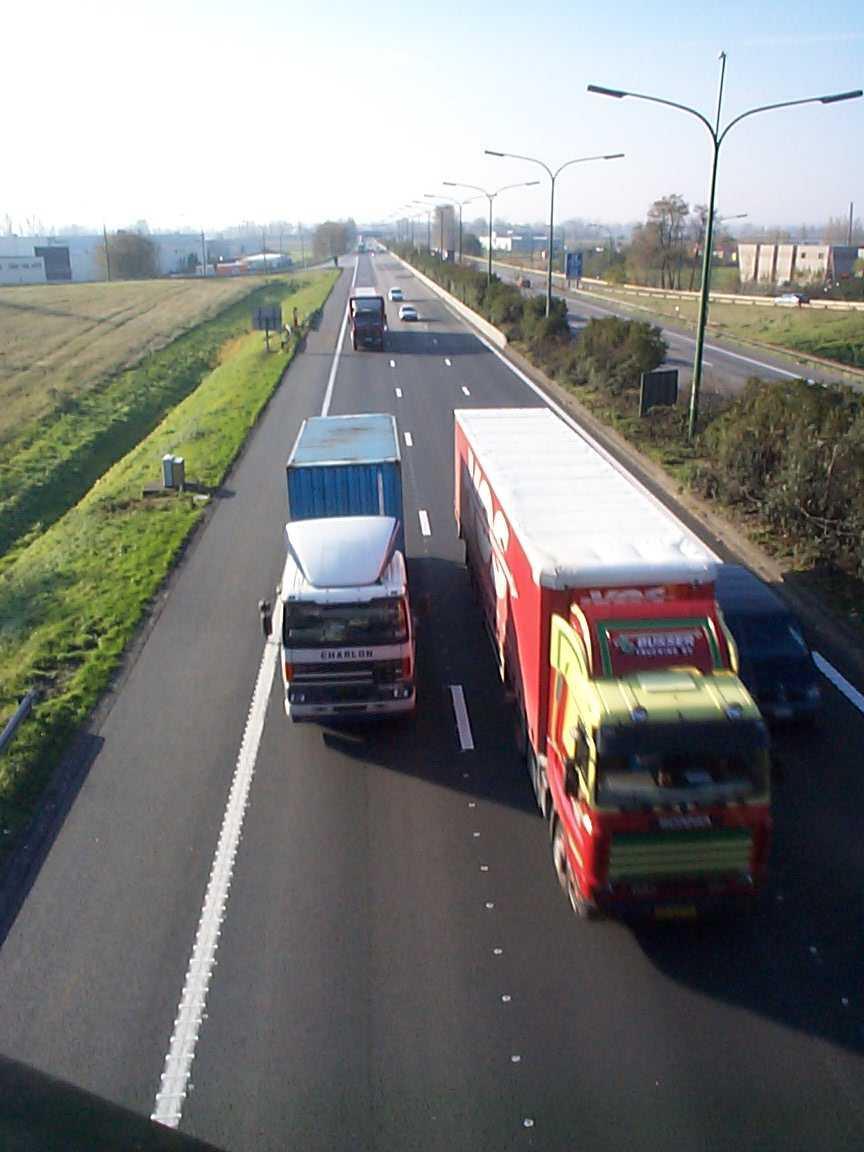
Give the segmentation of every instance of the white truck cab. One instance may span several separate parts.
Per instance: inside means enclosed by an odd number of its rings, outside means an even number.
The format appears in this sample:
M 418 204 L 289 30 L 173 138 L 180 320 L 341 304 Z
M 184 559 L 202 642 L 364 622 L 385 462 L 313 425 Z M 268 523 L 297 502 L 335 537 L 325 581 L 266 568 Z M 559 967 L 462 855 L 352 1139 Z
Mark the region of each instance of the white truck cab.
M 350 516 L 296 521 L 286 525 L 287 555 L 272 621 L 281 649 L 286 714 L 293 719 L 411 712 L 415 705 L 415 642 L 404 557 L 396 546 L 399 522 L 390 516 Z M 265 615 L 265 633 L 271 632 L 269 615 Z

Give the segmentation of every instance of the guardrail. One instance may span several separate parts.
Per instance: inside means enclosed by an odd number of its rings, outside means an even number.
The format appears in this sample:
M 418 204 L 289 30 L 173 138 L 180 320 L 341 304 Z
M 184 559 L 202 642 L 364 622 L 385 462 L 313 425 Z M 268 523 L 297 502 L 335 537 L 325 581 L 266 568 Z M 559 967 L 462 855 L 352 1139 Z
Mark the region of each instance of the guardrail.
M 599 279 L 583 277 L 579 283 L 583 290 L 596 288 L 620 294 L 678 300 L 698 300 L 701 294 L 697 291 L 666 289 L 638 285 L 613 283 Z M 778 297 L 712 292 L 708 295 L 712 302 L 754 306 L 789 308 L 788 304 L 781 304 Z M 805 308 L 841 311 L 864 311 L 864 301 L 842 301 L 811 299 Z M 545 284 L 546 270 L 506 262 L 493 260 L 493 268 L 509 269 L 513 272 L 541 278 Z M 485 258 L 467 256 L 463 258 L 485 268 L 487 263 Z M 553 272 L 553 281 L 563 285 L 567 281 L 562 273 Z
M 32 688 L 27 693 L 12 716 L 6 724 L 0 734 L 0 756 L 11 741 L 19 725 L 29 714 L 38 696 L 38 691 Z

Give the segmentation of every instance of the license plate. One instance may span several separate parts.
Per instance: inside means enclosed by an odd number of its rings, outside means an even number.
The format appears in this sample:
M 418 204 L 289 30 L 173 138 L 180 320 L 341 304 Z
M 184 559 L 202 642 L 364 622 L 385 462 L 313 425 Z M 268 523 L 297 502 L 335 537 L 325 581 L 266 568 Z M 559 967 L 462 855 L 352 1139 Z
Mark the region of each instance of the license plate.
M 694 919 L 698 913 L 695 905 L 671 905 L 656 908 L 654 912 L 655 919 L 660 920 L 687 919 Z

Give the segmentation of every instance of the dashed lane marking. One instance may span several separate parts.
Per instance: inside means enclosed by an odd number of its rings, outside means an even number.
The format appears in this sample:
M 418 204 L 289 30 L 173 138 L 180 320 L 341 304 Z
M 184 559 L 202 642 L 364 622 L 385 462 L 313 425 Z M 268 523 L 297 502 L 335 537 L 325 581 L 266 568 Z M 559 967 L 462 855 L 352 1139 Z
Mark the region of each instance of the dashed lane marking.
M 402 389 L 398 387 L 397 386 L 394 390 L 397 399 L 402 398 Z
M 451 699 L 457 726 L 461 749 L 465 751 L 474 750 L 475 746 L 462 685 L 450 685 Z
M 422 535 L 425 537 L 431 536 L 431 529 L 428 514 L 425 509 L 420 509 L 418 512 L 418 516 Z
M 462 391 L 465 396 L 470 396 L 470 391 L 467 387 L 463 385 L 462 387 Z
M 847 699 L 859 712 L 864 713 L 864 696 L 826 659 L 819 652 L 813 651 L 813 658 L 816 665 L 822 673 Z
M 391 359 L 390 358 L 389 365 L 391 368 L 395 368 L 396 366 L 395 360 Z
M 411 433 L 405 432 L 404 437 L 405 443 L 407 447 L 413 447 L 413 438 Z
M 452 365 L 451 361 L 450 359 L 445 357 L 444 362 L 447 367 L 451 367 Z

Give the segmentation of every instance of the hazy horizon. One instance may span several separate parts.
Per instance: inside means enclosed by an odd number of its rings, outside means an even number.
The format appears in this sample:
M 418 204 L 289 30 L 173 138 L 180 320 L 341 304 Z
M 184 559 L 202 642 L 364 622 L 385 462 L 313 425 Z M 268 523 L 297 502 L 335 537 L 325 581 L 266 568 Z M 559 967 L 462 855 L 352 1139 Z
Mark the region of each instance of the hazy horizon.
M 642 219 L 653 199 L 677 191 L 692 205 L 707 200 L 711 158 L 708 133 L 692 116 L 634 99 L 616 100 L 586 93 L 588 83 L 641 91 L 692 105 L 714 119 L 720 48 L 728 52 L 723 124 L 751 106 L 860 88 L 864 79 L 864 18 L 853 0 L 838 0 L 827 15 L 805 2 L 725 3 L 719 31 L 713 6 L 624 0 L 613 8 L 578 9 L 559 0 L 534 6 L 529 24 L 515 4 L 437 5 L 433 22 L 420 11 L 385 1 L 369 12 L 340 0 L 323 7 L 255 0 L 236 10 L 225 2 L 172 4 L 157 0 L 145 9 L 95 0 L 82 9 L 50 1 L 37 9 L 14 0 L 3 24 L 9 51 L 0 83 L 5 108 L 20 109 L 5 124 L 6 177 L 0 190 L 0 229 L 38 219 L 50 230 L 75 219 L 114 229 L 145 218 L 152 230 L 222 231 L 244 220 L 380 220 L 428 192 L 461 195 L 442 181 L 464 181 L 490 188 L 538 178 L 540 185 L 504 193 L 496 206 L 510 220 L 544 219 L 548 202 L 548 179 L 534 164 L 483 155 L 485 147 L 537 156 L 554 167 L 575 156 L 625 151 L 625 159 L 574 166 L 560 177 L 556 217 L 632 223 Z M 749 119 L 733 130 L 721 153 L 716 206 L 726 215 L 748 212 L 750 225 L 799 230 L 847 214 L 850 200 L 864 202 L 864 163 L 858 146 L 864 126 L 864 100 L 775 111 Z

